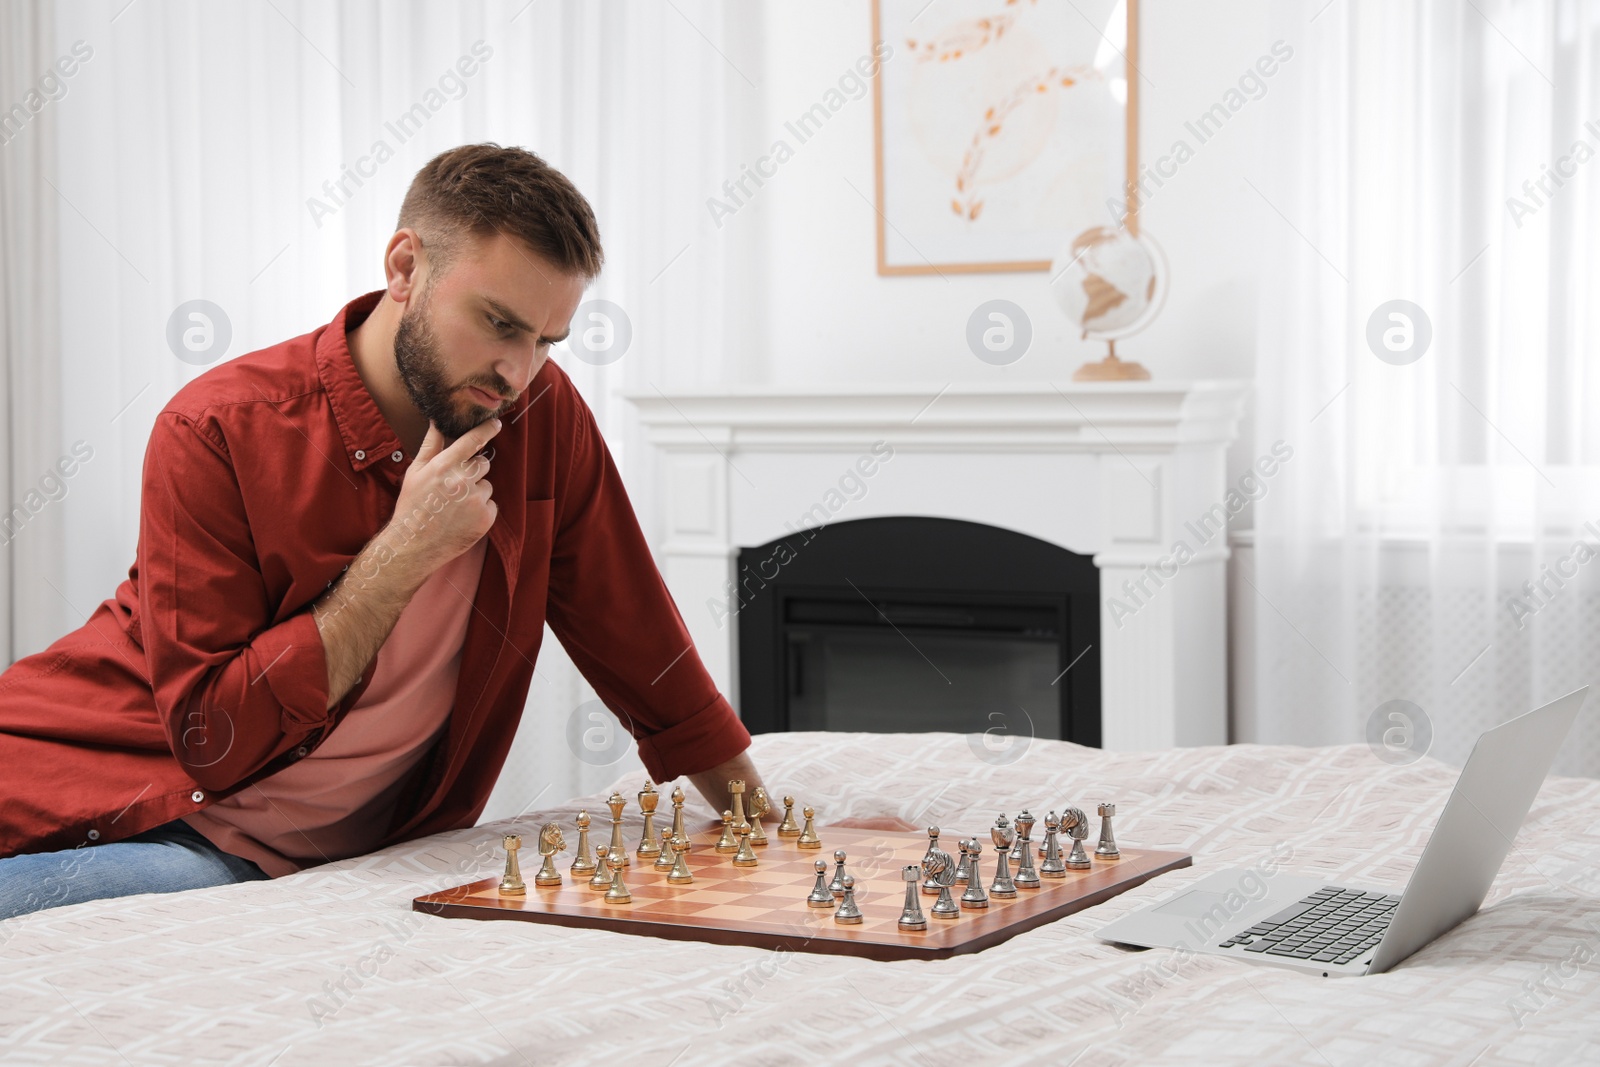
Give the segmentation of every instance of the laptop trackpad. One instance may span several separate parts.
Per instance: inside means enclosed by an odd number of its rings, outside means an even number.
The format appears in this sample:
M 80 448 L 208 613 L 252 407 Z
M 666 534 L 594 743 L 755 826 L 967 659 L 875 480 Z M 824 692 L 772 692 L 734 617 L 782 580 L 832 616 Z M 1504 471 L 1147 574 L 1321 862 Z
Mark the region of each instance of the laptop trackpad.
M 1241 920 L 1259 912 L 1268 902 L 1270 898 L 1251 901 L 1235 912 L 1226 905 L 1230 895 L 1195 889 L 1184 893 L 1174 899 L 1152 909 L 1154 913 L 1191 918 L 1214 917 L 1219 913 L 1214 910 L 1221 908 L 1220 914 L 1227 916 L 1228 921 Z M 1237 901 L 1237 894 L 1232 895 Z

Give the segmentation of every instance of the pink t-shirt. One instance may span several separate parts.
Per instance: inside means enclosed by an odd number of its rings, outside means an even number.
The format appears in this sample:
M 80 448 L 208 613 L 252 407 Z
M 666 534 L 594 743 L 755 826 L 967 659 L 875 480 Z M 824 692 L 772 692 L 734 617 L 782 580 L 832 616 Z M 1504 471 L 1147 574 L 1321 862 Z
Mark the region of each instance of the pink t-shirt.
M 376 658 L 373 677 L 364 694 L 316 750 L 260 782 L 185 817 L 184 821 L 224 851 L 250 860 L 274 877 L 371 851 L 386 830 L 404 776 L 425 754 L 446 724 L 452 709 L 464 641 L 488 542 L 487 536 L 429 577 L 409 601 Z

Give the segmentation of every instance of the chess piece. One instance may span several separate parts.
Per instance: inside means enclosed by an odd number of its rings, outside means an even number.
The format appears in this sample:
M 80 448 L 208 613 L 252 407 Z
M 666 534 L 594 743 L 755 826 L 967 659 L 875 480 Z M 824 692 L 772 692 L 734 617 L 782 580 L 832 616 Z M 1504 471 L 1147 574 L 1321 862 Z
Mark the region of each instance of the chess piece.
M 608 799 L 607 806 L 611 812 L 613 821 L 611 831 L 610 843 L 607 851 L 617 851 L 622 855 L 625 867 L 630 863 L 625 845 L 621 820 L 623 811 L 625 807 L 625 801 L 621 793 L 613 792 Z
M 802 831 L 795 821 L 793 812 L 795 801 L 793 796 L 787 795 L 783 797 L 785 808 L 784 816 L 777 829 L 777 834 L 781 837 L 798 837 Z
M 1051 811 L 1045 820 L 1046 834 L 1044 841 L 1044 858 L 1038 869 L 1039 875 L 1046 878 L 1065 878 L 1065 868 L 1061 854 L 1058 837 L 1060 825 L 1055 812 Z
M 930 857 L 940 850 L 938 844 L 940 828 L 936 826 L 930 826 L 927 830 L 929 838 L 928 848 L 924 856 L 923 863 L 925 868 Z M 939 884 L 931 874 L 922 883 L 922 892 L 930 894 L 937 894 L 940 890 Z
M 906 884 L 903 910 L 897 922 L 898 928 L 904 930 L 926 930 L 927 920 L 922 910 L 918 884 L 921 877 L 921 867 L 917 865 L 909 865 L 902 868 L 902 878 Z
M 1006 816 L 1002 813 L 998 816 L 994 825 L 991 829 L 991 838 L 996 848 L 997 866 L 995 877 L 989 889 L 990 895 L 996 898 L 1005 899 L 1013 898 L 1018 894 L 1009 870 L 1009 864 L 1012 848 L 1016 841 L 1016 832 L 1012 829 Z
M 653 865 L 654 869 L 658 871 L 671 871 L 674 866 L 674 857 L 670 847 L 671 834 L 664 827 L 660 832 L 658 854 Z
M 598 845 L 594 848 L 596 854 L 593 873 L 588 882 L 590 889 L 598 891 L 604 891 L 608 889 L 612 880 L 606 861 L 608 851 L 604 846 Z
M 734 866 L 745 867 L 752 867 L 758 865 L 759 857 L 750 844 L 751 828 L 748 823 L 743 826 L 734 828 L 738 838 L 737 849 L 732 861 Z
M 806 900 L 808 906 L 812 908 L 832 908 L 835 904 L 835 899 L 828 886 L 827 879 L 828 864 L 826 860 L 820 858 L 813 862 L 816 876 L 813 888 Z
M 841 924 L 860 924 L 863 920 L 862 914 L 856 903 L 854 895 L 855 880 L 853 876 L 847 874 L 843 876 L 842 897 L 834 916 L 835 922 Z
M 565 850 L 565 841 L 559 824 L 551 821 L 542 827 L 539 837 L 539 853 L 543 861 L 535 879 L 536 886 L 558 886 L 562 884 L 562 876 L 556 867 L 554 858 L 557 853 Z
M 723 828 L 720 836 L 714 846 L 714 850 L 719 853 L 732 853 L 737 851 L 738 845 L 734 830 L 734 817 L 731 810 L 725 810 L 722 815 Z
M 1028 835 L 1036 821 L 1029 811 L 1024 810 L 1015 821 L 1019 837 L 1017 852 L 1019 854 L 1018 867 L 1013 879 L 1014 887 L 1021 889 L 1038 889 L 1041 884 L 1040 879 L 1035 867 L 1034 854 Z
M 575 857 L 570 869 L 575 878 L 592 873 L 596 867 L 595 860 L 590 857 L 591 846 L 589 838 L 589 832 L 591 821 L 587 811 L 579 811 L 576 821 L 579 836 L 575 852 Z
M 1111 803 L 1101 803 L 1098 807 L 1098 813 L 1102 820 L 1101 831 L 1098 844 L 1095 850 L 1095 855 L 1103 859 L 1120 859 L 1120 852 L 1113 835 L 1112 824 L 1112 818 L 1115 813 L 1115 805 Z
M 503 842 L 506 853 L 506 864 L 503 878 L 498 888 L 499 892 L 504 895 L 525 895 L 525 884 L 521 876 L 517 854 L 521 844 L 520 836 L 515 834 L 504 835 Z
M 623 879 L 623 871 L 627 864 L 626 852 L 620 850 L 612 850 L 607 854 L 606 863 L 611 873 L 611 879 L 604 896 L 605 904 L 622 904 L 631 903 L 631 894 Z
M 749 809 L 751 828 L 749 839 L 751 845 L 759 847 L 768 845 L 769 841 L 760 821 L 770 812 L 770 801 L 763 787 L 759 786 L 752 791 Z
M 804 826 L 796 842 L 797 847 L 803 849 L 816 849 L 821 847 L 820 839 L 814 828 L 813 822 L 815 813 L 814 808 L 808 806 L 803 809 Z
M 744 796 L 747 784 L 742 780 L 733 780 L 728 783 L 728 790 L 732 798 L 733 829 L 736 836 L 740 827 L 750 825 L 745 813 Z
M 970 884 L 972 868 L 971 856 L 965 839 L 958 840 L 960 859 L 953 880 L 956 884 Z
M 644 823 L 641 840 L 636 853 L 642 860 L 658 856 L 661 850 L 658 841 L 658 837 L 654 823 L 655 813 L 659 800 L 659 796 L 652 783 L 647 781 L 643 789 L 639 792 L 638 799 L 644 818 Z
M 954 881 L 956 865 L 952 857 L 942 849 L 932 848 L 922 861 L 922 871 L 927 878 L 938 886 L 939 898 L 929 911 L 935 919 L 954 919 L 958 917 L 960 909 L 951 897 L 950 888 Z
M 1031 848 L 1030 833 L 1037 820 L 1025 808 L 1016 818 L 1013 824 L 1017 835 L 1017 839 L 1012 851 L 1011 859 L 1020 871 L 1023 854 Z
M 687 863 L 687 854 L 690 850 L 691 844 L 686 835 L 673 835 L 670 839 L 670 846 L 674 856 L 672 867 L 667 877 L 668 882 L 675 885 L 689 884 L 693 882 L 693 875 Z
M 845 866 L 847 853 L 844 849 L 838 849 L 833 852 L 836 868 L 832 879 L 829 885 L 830 892 L 836 897 L 842 896 L 844 891 Z
M 686 795 L 681 787 L 674 787 L 671 796 L 671 801 L 673 806 L 672 837 L 684 837 L 687 841 L 689 834 L 685 831 L 683 809 Z
M 975 837 L 963 842 L 963 851 L 970 856 L 968 886 L 960 899 L 960 908 L 970 910 L 983 909 L 988 908 L 990 903 L 988 895 L 983 888 L 980 861 L 982 845 Z
M 1083 811 L 1075 807 L 1068 807 L 1063 812 L 1061 828 L 1068 833 L 1072 841 L 1071 850 L 1064 864 L 1067 870 L 1083 870 L 1090 869 L 1091 863 L 1082 843 L 1089 833 L 1087 817 Z

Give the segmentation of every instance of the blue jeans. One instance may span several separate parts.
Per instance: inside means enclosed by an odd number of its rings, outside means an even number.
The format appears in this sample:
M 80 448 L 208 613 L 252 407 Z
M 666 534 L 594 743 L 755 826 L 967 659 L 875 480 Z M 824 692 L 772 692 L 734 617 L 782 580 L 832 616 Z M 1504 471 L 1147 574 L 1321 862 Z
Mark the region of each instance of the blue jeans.
M 0 920 L 62 905 L 143 893 L 164 893 L 269 878 L 255 863 L 223 852 L 179 819 L 121 841 L 49 853 L 26 854 L 0 859 Z

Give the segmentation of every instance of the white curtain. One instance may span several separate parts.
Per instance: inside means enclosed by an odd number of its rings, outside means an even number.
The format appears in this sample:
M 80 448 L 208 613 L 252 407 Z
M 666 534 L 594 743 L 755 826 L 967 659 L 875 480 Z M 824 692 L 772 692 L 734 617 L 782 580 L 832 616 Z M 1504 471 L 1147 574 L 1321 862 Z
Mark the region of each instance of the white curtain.
M 380 257 L 409 179 L 430 157 L 456 144 L 485 141 L 528 146 L 570 177 L 595 206 L 607 254 L 606 271 L 587 294 L 620 304 L 632 323 L 632 346 L 618 362 L 596 367 L 556 352 L 595 409 L 644 515 L 650 494 L 642 438 L 620 389 L 689 387 L 722 378 L 723 247 L 707 222 L 702 200 L 729 174 L 723 134 L 730 91 L 749 89 L 732 60 L 744 15 L 713 1 L 586 3 L 576 0 L 384 4 L 277 0 L 228 4 L 111 0 L 54 4 L 19 2 L 4 5 L 7 102 L 57 57 L 90 52 L 18 142 L 5 145 L 4 271 L 7 449 L 12 500 L 79 439 L 93 451 L 43 517 L 60 524 L 53 536 L 30 526 L 9 557 L 7 603 L 34 625 L 14 628 L 9 655 L 25 656 L 76 625 L 125 578 L 136 545 L 142 452 L 154 417 L 177 388 L 206 369 L 177 360 L 165 341 L 167 317 L 182 302 L 203 298 L 222 308 L 232 327 L 227 359 L 327 323 L 343 302 L 382 285 Z M 548 633 L 521 733 L 485 818 L 600 787 L 638 759 L 596 768 L 575 760 L 564 739 L 567 716 L 592 695 Z M 29 287 L 57 277 L 63 292 L 58 313 Z M 419 127 L 395 125 L 419 103 L 427 113 Z
M 1253 589 L 1255 700 L 1235 724 L 1239 740 L 1333 743 L 1361 739 L 1376 715 L 1403 745 L 1405 725 L 1383 709 L 1393 699 L 1415 704 L 1435 756 L 1459 763 L 1481 730 L 1585 683 L 1600 681 L 1600 535 L 1600 283 L 1596 247 L 1600 184 L 1600 5 L 1578 2 L 1318 0 L 1274 7 L 1275 32 L 1296 50 L 1269 98 L 1256 225 L 1266 236 L 1259 322 L 1257 447 L 1284 440 L 1295 452 L 1256 509 Z M 1600 696 L 1595 696 L 1558 759 L 1558 773 L 1600 774 Z M 1395 300 L 1420 307 L 1432 332 L 1427 349 L 1415 360 L 1423 319 Z

